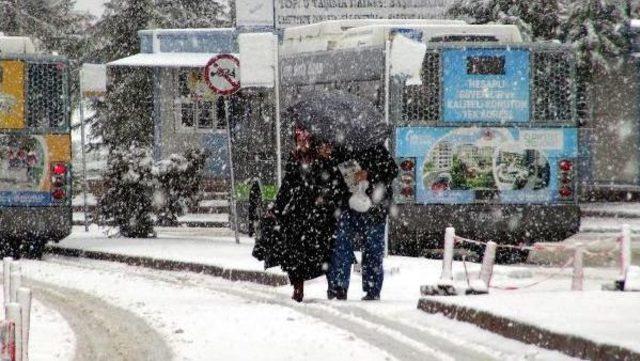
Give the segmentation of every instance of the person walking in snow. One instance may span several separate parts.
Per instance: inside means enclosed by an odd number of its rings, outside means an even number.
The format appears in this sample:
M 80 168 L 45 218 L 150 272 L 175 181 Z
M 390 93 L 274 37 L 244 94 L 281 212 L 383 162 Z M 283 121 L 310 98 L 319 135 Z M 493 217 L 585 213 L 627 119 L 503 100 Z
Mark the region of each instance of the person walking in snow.
M 304 296 L 304 282 L 325 274 L 327 269 L 333 243 L 337 220 L 335 215 L 341 204 L 348 196 L 348 190 L 333 158 L 331 145 L 315 141 L 309 132 L 297 125 L 294 133 L 296 148 L 286 163 L 284 178 L 276 198 L 266 216 L 275 220 L 278 236 L 265 244 L 261 256 L 266 259 L 271 259 L 269 266 L 280 265 L 288 274 L 294 289 L 292 299 L 300 303 Z
M 351 196 L 348 202 L 343 207 L 339 218 L 336 236 L 336 242 L 332 252 L 330 268 L 327 274 L 329 288 L 327 294 L 329 299 L 336 298 L 342 300 L 346 299 L 349 285 L 351 266 L 355 261 L 353 253 L 353 240 L 358 236 L 363 240 L 362 261 L 362 287 L 365 295 L 361 300 L 379 300 L 384 277 L 383 266 L 383 260 L 385 248 L 385 235 L 386 219 L 392 200 L 392 183 L 398 173 L 398 168 L 394 159 L 384 145 L 380 144 L 364 150 L 348 150 L 336 155 L 336 159 L 340 162 L 340 168 L 347 184 L 351 191 Z

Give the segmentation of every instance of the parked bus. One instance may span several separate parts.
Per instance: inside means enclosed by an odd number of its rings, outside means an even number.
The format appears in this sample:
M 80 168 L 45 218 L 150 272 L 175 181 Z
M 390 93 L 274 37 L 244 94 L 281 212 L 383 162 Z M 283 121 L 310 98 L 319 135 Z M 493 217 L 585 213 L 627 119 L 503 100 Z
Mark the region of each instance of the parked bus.
M 71 233 L 71 161 L 69 67 L 67 60 L 62 57 L 38 54 L 29 38 L 0 36 L 0 234 L 3 253 L 17 256 L 40 257 L 47 241 L 60 241 Z
M 516 26 L 505 25 L 471 25 L 450 21 L 401 23 L 389 20 L 351 26 L 348 21 L 333 21 L 285 29 L 281 47 L 280 79 L 283 109 L 297 100 L 299 93 L 310 90 L 338 89 L 368 99 L 385 117 L 394 130 L 389 144 L 401 169 L 395 185 L 395 207 L 390 218 L 389 241 L 391 253 L 418 256 L 439 248 L 446 226 L 454 226 L 459 236 L 512 244 L 527 244 L 537 241 L 559 241 L 577 232 L 580 224 L 580 213 L 577 202 L 578 141 L 573 53 L 566 46 L 550 43 L 524 43 Z M 291 139 L 289 126 L 283 118 L 283 140 Z

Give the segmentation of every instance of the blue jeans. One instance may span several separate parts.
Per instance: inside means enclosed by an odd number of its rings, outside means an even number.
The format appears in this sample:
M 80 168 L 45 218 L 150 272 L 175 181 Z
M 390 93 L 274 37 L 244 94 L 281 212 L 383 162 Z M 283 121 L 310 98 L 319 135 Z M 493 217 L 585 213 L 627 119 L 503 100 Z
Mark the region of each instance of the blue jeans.
M 361 213 L 351 210 L 347 210 L 341 214 L 338 223 L 335 244 L 332 251 L 330 268 L 327 274 L 329 289 L 343 288 L 348 289 L 350 280 L 351 266 L 354 260 L 352 240 L 359 236 L 363 239 L 362 268 L 362 286 L 365 293 L 375 296 L 380 295 L 384 277 L 383 266 L 384 248 L 385 222 L 379 223 L 373 222 L 367 213 Z

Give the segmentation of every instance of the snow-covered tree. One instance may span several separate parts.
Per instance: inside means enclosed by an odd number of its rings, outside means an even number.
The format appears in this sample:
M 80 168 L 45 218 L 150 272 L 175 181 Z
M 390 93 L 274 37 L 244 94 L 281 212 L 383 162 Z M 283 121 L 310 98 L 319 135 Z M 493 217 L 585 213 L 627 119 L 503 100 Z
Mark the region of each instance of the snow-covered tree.
M 169 155 L 169 158 L 158 162 L 155 171 L 158 186 L 154 195 L 153 202 L 159 225 L 168 226 L 174 226 L 178 224 L 178 217 L 185 214 L 189 206 L 196 205 L 200 199 L 200 194 L 203 178 L 203 172 L 205 161 L 205 154 L 200 150 L 190 150 L 184 156 L 176 154 Z
M 111 149 L 135 143 L 150 147 L 153 139 L 153 88 L 151 70 L 143 68 L 115 68 L 110 70 L 111 83 L 104 99 L 95 104 L 96 114 L 92 122 L 92 135 L 100 140 L 99 145 Z
M 517 25 L 526 37 L 535 40 L 546 40 L 554 38 L 556 36 L 559 23 L 557 0 L 518 1 L 510 0 L 457 0 L 450 8 L 448 12 L 451 16 L 464 19 L 471 23 L 478 24 L 496 23 Z
M 214 1 L 188 0 L 159 0 L 157 5 L 162 27 L 167 28 L 198 28 L 229 27 L 232 23 L 226 8 L 222 3 Z
M 579 76 L 587 82 L 597 71 L 605 72 L 622 64 L 628 45 L 628 40 L 624 33 L 628 20 L 626 6 L 619 1 L 613 0 L 577 0 L 567 4 L 567 18 L 563 23 L 561 29 L 561 39 L 565 42 L 573 45 L 576 50 L 577 62 Z
M 100 217 L 101 223 L 114 227 L 118 227 L 120 234 L 125 237 L 146 238 L 154 235 L 153 226 L 151 197 L 154 187 L 153 162 L 149 148 L 133 142 L 129 147 L 117 147 L 111 151 L 107 167 L 103 175 L 106 183 L 106 192 L 99 198 Z
M 28 36 L 37 42 L 41 48 L 67 55 L 75 55 L 71 53 L 85 38 L 83 30 L 87 29 L 86 23 L 91 19 L 90 15 L 74 12 L 75 0 L 44 1 L 40 0 L 1 0 L 0 5 L 0 32 L 10 35 Z

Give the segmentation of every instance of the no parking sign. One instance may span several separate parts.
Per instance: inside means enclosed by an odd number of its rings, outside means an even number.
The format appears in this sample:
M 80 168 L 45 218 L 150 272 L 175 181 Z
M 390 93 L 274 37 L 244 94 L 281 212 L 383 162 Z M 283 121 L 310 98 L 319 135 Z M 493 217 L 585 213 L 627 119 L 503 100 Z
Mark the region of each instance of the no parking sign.
M 234 56 L 230 54 L 221 54 L 212 58 L 205 67 L 204 72 L 206 84 L 216 93 L 220 95 L 229 95 L 237 92 L 240 88 L 239 60 Z

